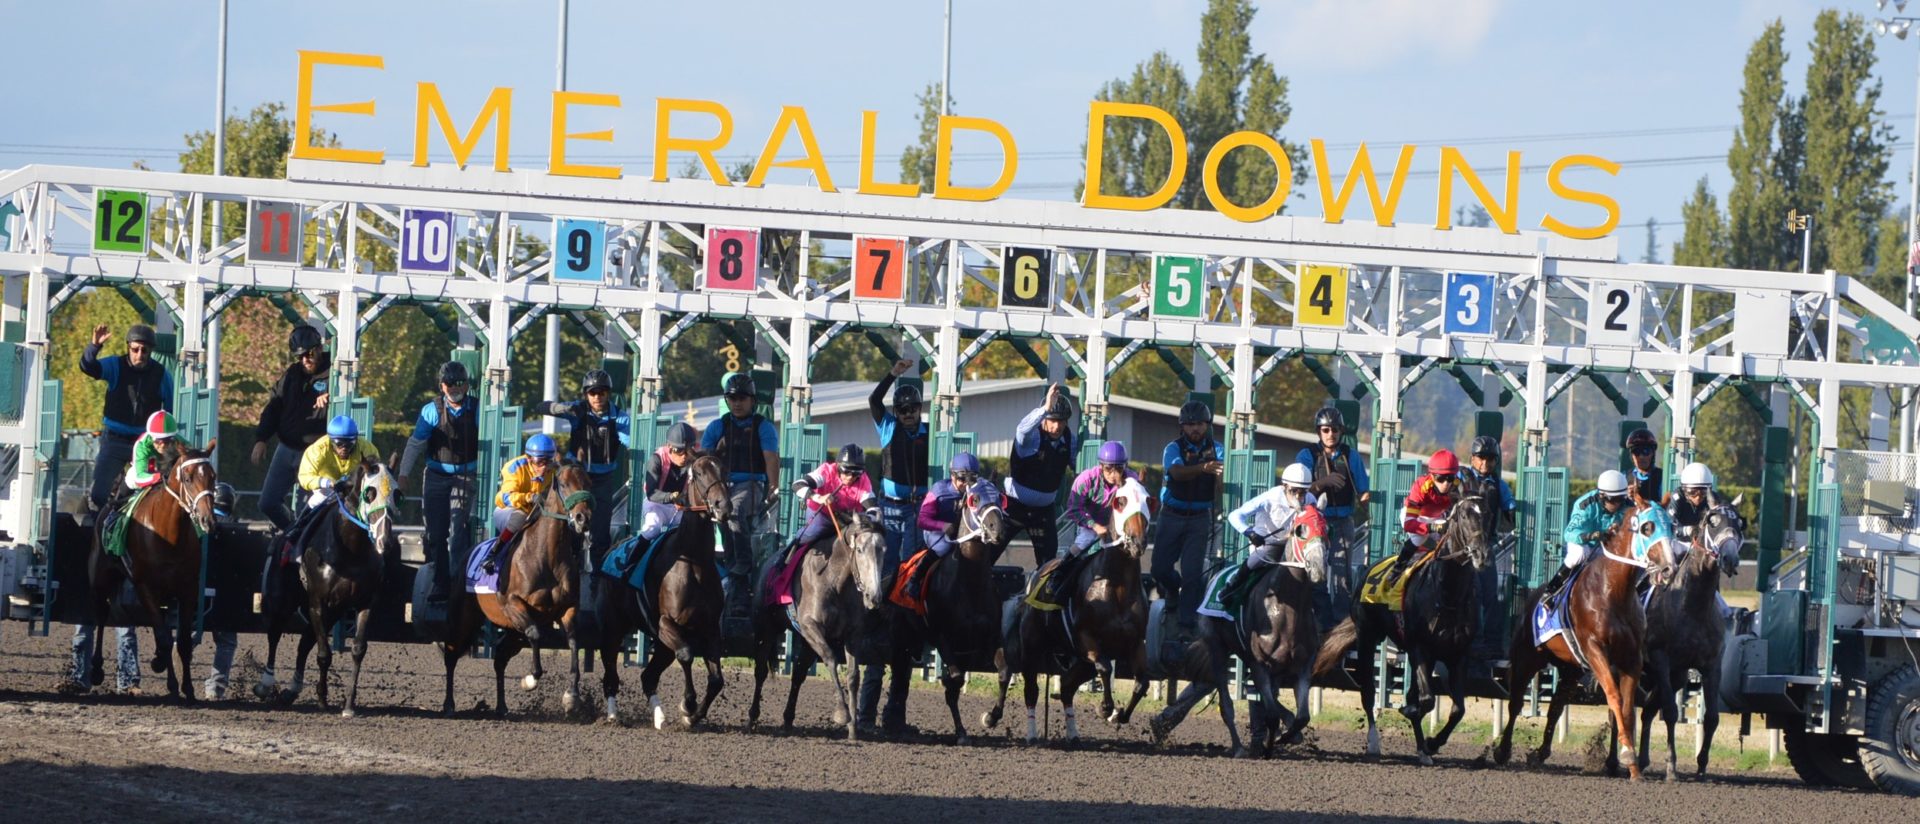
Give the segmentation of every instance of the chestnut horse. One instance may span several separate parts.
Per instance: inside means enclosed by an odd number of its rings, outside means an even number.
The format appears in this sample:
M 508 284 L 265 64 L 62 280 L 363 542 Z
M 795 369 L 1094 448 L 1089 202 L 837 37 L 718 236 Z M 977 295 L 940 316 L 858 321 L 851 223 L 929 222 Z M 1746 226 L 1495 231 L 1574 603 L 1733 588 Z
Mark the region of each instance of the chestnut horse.
M 161 447 L 159 473 L 163 479 L 118 517 L 126 520 L 124 556 L 116 560 L 105 552 L 106 518 L 97 519 L 89 573 L 97 623 L 105 623 L 109 603 L 124 581 L 129 581 L 155 633 L 155 650 L 150 665 L 154 672 L 167 674 L 168 695 L 191 703 L 195 698 L 191 676 L 193 642 L 203 587 L 203 536 L 211 531 L 215 519 L 212 502 L 217 476 L 210 457 L 217 445 L 217 438 L 200 451 L 189 448 L 175 440 Z M 104 680 L 101 640 L 109 633 L 95 632 L 90 657 L 89 682 L 96 686 Z M 175 636 L 171 642 L 165 628 L 169 610 L 176 623 Z M 170 646 L 178 644 L 179 671 L 172 667 Z
M 1141 580 L 1141 557 L 1146 547 L 1153 500 L 1138 480 L 1130 477 L 1112 496 L 1106 540 L 1090 561 L 1079 565 L 1067 587 L 1068 603 L 1056 610 L 1036 610 L 1022 599 L 1016 601 L 1003 646 L 998 656 L 999 688 L 997 705 L 982 716 L 983 725 L 994 728 L 1001 720 L 1009 686 L 1016 671 L 1023 677 L 1028 743 L 1037 740 L 1035 711 L 1041 673 L 1062 675 L 1058 698 L 1063 705 L 1067 739 L 1079 739 L 1074 699 L 1081 686 L 1097 676 L 1104 690 L 1100 714 L 1113 724 L 1124 724 L 1147 691 L 1145 648 L 1148 612 Z M 1136 683 L 1128 706 L 1117 712 L 1113 698 L 1111 662 L 1123 659 L 1129 662 Z
M 523 689 L 534 690 L 544 674 L 540 654 L 545 628 L 557 624 L 567 641 L 572 679 L 562 698 L 563 709 L 571 711 L 579 693 L 580 665 L 575 627 L 581 550 L 592 520 L 593 499 L 588 475 L 581 465 L 568 460 L 558 467 L 556 478 L 517 542 L 500 561 L 497 594 L 458 593 L 450 607 L 448 640 L 441 642 L 446 672 L 445 712 L 452 713 L 454 672 L 458 661 L 473 641 L 482 619 L 506 630 L 495 647 L 493 660 L 496 677 L 496 716 L 505 717 L 505 669 L 519 649 L 530 646 L 533 651 L 532 672 L 523 679 Z
M 1555 666 L 1559 678 L 1547 713 L 1541 746 L 1528 755 L 1528 766 L 1542 764 L 1550 754 L 1555 726 L 1578 684 L 1581 667 L 1589 669 L 1605 693 L 1618 746 L 1624 750 L 1631 780 L 1639 781 L 1642 773 L 1633 747 L 1632 726 L 1645 649 L 1646 619 L 1636 588 L 1643 576 L 1652 575 L 1655 586 L 1664 586 L 1673 566 L 1671 521 L 1665 510 L 1641 497 L 1637 486 L 1631 488 L 1634 511 L 1624 514 L 1604 538 L 1600 557 L 1587 559 L 1587 568 L 1566 585 L 1570 590 L 1569 627 L 1543 644 L 1535 644 L 1534 620 L 1518 622 L 1509 651 L 1510 667 L 1503 687 L 1509 697 L 1506 724 L 1491 754 L 1494 764 L 1505 764 L 1510 756 L 1514 725 L 1525 703 L 1520 697 L 1536 675 L 1547 666 Z M 1521 614 L 1531 618 L 1540 596 L 1536 593 Z

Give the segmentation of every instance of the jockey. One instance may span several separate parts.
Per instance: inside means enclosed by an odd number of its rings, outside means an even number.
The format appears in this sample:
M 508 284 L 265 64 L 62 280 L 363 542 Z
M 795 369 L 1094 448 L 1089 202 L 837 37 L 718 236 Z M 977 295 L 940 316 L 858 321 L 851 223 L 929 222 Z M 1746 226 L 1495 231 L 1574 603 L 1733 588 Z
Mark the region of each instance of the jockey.
M 1318 498 L 1309 491 L 1313 481 L 1313 470 L 1305 463 L 1293 463 L 1282 472 L 1280 484 L 1249 500 L 1228 515 L 1228 524 L 1246 537 L 1251 547 L 1243 565 L 1250 571 L 1281 562 L 1296 519 L 1310 509 L 1317 510 Z
M 1674 523 L 1676 537 L 1684 542 L 1691 540 L 1693 532 L 1700 524 L 1708 510 L 1724 500 L 1713 490 L 1716 480 L 1711 470 L 1704 463 L 1694 462 L 1683 467 L 1680 476 L 1680 493 L 1667 503 L 1667 509 Z
M 1631 481 L 1638 487 L 1642 498 L 1650 502 L 1663 503 L 1663 471 L 1653 463 L 1658 447 L 1657 439 L 1650 430 L 1642 428 L 1636 430 L 1627 437 L 1625 445 L 1632 459 Z
M 379 461 L 377 450 L 371 443 L 360 439 L 357 424 L 349 415 L 336 415 L 327 423 L 326 431 L 327 437 L 308 446 L 300 457 L 297 477 L 300 488 L 310 493 L 305 511 L 285 530 L 291 546 L 290 560 L 298 560 L 306 542 L 305 535 L 325 509 L 325 504 L 335 495 L 334 484 L 351 472 L 362 460 Z
M 644 482 L 645 495 L 641 527 L 637 534 L 645 540 L 651 541 L 679 524 L 682 513 L 687 506 L 687 480 L 689 461 L 698 436 L 690 423 L 678 422 L 668 429 L 665 445 L 649 456 Z
M 1395 578 L 1403 572 L 1417 551 L 1425 551 L 1436 527 L 1444 528 L 1446 515 L 1459 497 L 1459 464 L 1455 453 L 1447 449 L 1440 449 L 1430 457 L 1427 464 L 1428 474 L 1415 482 L 1406 500 L 1404 508 L 1403 530 L 1406 536 L 1391 573 Z
M 967 496 L 971 495 L 988 504 L 998 504 L 1001 499 L 1000 491 L 990 482 L 981 477 L 981 465 L 972 453 L 963 451 L 956 454 L 950 461 L 948 478 L 936 483 L 921 503 L 917 519 L 926 549 L 943 558 L 952 550 L 951 534 L 960 522 L 960 510 Z
M 552 438 L 544 433 L 536 433 L 527 440 L 524 454 L 505 464 L 501 470 L 501 485 L 494 501 L 493 525 L 499 533 L 482 565 L 488 574 L 496 573 L 494 561 L 498 555 L 527 524 L 531 514 L 552 487 L 558 469 L 557 448 Z
M 125 487 L 130 490 L 147 488 L 163 481 L 159 466 L 161 451 L 170 447 L 178 431 L 176 421 L 169 412 L 162 410 L 152 413 L 147 419 L 144 432 L 133 446 L 131 460 L 126 469 L 124 479 Z
M 1056 603 L 1068 581 L 1073 577 L 1075 564 L 1096 541 L 1107 542 L 1113 539 L 1109 532 L 1113 495 L 1130 479 L 1138 482 L 1139 476 L 1127 467 L 1129 458 L 1124 444 L 1111 440 L 1103 442 L 1097 453 L 1097 466 L 1083 471 L 1074 480 L 1070 488 L 1066 512 L 1069 520 L 1075 527 L 1076 533 L 1070 549 L 1059 557 L 1059 562 L 1051 577 L 1048 599 Z
M 783 557 L 791 558 L 794 550 L 810 547 L 834 526 L 835 513 L 865 513 L 870 520 L 878 522 L 878 503 L 865 467 L 865 451 L 860 445 L 849 443 L 841 449 L 835 462 L 824 463 L 792 484 L 793 493 L 804 500 L 810 515 L 804 526 L 789 544 Z
M 1543 599 L 1554 594 L 1570 575 L 1588 556 L 1588 547 L 1599 547 L 1625 514 L 1629 501 L 1629 488 L 1626 476 L 1617 470 L 1607 470 L 1598 477 L 1595 488 L 1574 502 L 1572 514 L 1563 532 L 1566 548 L 1562 567 L 1541 589 Z

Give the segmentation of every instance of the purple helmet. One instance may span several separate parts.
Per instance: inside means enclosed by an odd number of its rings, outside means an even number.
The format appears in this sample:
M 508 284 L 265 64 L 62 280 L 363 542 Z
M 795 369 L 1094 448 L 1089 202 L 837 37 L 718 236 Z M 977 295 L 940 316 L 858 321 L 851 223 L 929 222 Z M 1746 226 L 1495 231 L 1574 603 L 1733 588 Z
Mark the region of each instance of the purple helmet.
M 1103 465 L 1125 465 L 1128 461 L 1127 451 L 1123 444 L 1117 441 L 1105 441 L 1098 450 L 1098 462 Z
M 949 471 L 955 473 L 965 473 L 976 475 L 981 473 L 981 466 L 977 458 L 971 452 L 963 451 L 953 456 L 949 463 Z

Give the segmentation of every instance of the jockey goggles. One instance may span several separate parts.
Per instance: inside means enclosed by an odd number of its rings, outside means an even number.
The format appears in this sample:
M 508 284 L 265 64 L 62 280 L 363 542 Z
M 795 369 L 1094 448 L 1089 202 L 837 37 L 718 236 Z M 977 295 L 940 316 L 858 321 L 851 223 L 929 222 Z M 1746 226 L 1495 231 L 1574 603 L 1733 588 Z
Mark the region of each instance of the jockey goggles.
M 338 449 L 352 449 L 357 443 L 358 439 L 354 437 L 334 437 L 329 439 L 333 448 Z

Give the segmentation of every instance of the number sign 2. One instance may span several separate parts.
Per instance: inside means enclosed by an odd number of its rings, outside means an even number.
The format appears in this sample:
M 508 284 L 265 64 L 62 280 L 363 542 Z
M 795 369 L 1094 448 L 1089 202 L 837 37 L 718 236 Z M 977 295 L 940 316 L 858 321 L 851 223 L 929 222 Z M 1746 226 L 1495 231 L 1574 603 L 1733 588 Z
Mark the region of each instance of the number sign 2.
M 898 237 L 858 236 L 854 240 L 854 247 L 852 292 L 855 300 L 901 301 L 904 295 L 906 251 L 906 239 Z
M 554 259 L 550 280 L 557 282 L 602 284 L 605 278 L 605 247 L 606 225 L 601 221 L 559 218 L 554 221 L 553 241 Z
M 95 253 L 146 255 L 148 246 L 148 201 L 146 192 L 103 189 L 97 189 L 92 248 Z
M 1348 324 L 1348 284 L 1350 273 L 1346 267 L 1325 265 L 1302 265 L 1299 269 L 1299 278 L 1295 294 L 1295 326 L 1345 329 Z
M 1448 335 L 1489 337 L 1493 334 L 1493 313 L 1495 297 L 1495 276 L 1491 274 L 1459 272 L 1448 272 L 1445 276 L 1443 332 Z
M 447 276 L 453 273 L 455 265 L 453 225 L 453 216 L 451 211 L 407 208 L 402 210 L 399 268 L 400 273 Z
M 1008 246 L 1003 248 L 999 295 L 1001 308 L 1050 309 L 1053 293 L 1053 271 L 1054 249 Z
M 1640 347 L 1642 333 L 1643 286 L 1639 283 L 1595 281 L 1590 286 L 1587 319 L 1587 345 Z
M 704 267 L 705 276 L 704 289 L 709 290 L 752 293 L 757 290 L 759 235 L 758 229 L 715 227 L 707 227 Z
M 259 264 L 297 265 L 302 261 L 304 245 L 304 204 L 286 201 L 249 200 L 247 260 Z
M 1197 320 L 1204 316 L 1206 305 L 1204 270 L 1204 259 L 1195 256 L 1155 255 L 1153 273 L 1151 318 Z

